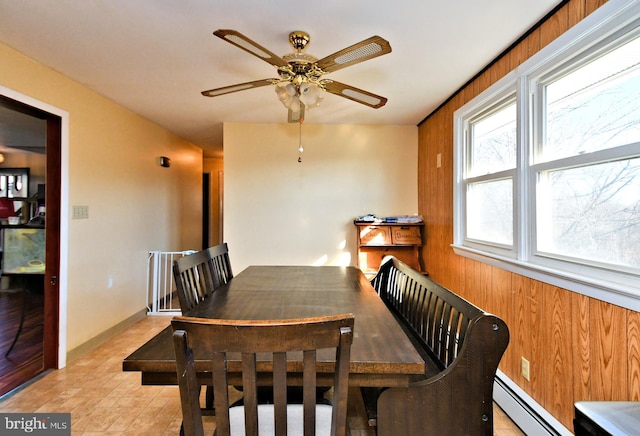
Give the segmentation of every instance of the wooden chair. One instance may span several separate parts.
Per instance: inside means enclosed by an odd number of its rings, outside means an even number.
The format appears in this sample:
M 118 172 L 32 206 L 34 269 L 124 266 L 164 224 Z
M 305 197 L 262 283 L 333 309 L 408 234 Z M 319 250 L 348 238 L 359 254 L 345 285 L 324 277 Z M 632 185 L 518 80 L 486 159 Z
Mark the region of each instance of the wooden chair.
M 177 317 L 172 320 L 173 333 L 185 436 L 204 435 L 199 399 L 200 383 L 196 377 L 196 369 L 211 372 L 215 400 L 217 436 L 245 435 L 270 434 L 285 436 L 289 425 L 292 434 L 309 436 L 313 434 L 343 436 L 347 431 L 346 419 L 350 352 L 353 335 L 354 315 L 347 314 L 327 317 L 286 320 L 226 320 Z M 332 405 L 316 404 L 316 350 L 325 348 L 336 349 L 336 359 Z M 257 404 L 257 380 L 265 380 L 264 373 L 257 371 L 272 362 L 274 398 L 273 405 Z M 287 404 L 287 371 L 303 375 L 295 379 L 303 382 L 304 404 Z M 228 385 L 232 382 L 229 373 L 241 373 L 244 396 L 244 406 L 229 407 Z M 295 351 L 302 351 L 303 362 L 286 361 Z M 271 366 L 267 366 L 266 371 L 271 372 Z
M 212 273 L 214 284 L 214 289 L 227 283 L 233 276 L 229 255 L 228 245 L 226 242 L 215 246 L 210 247 L 206 250 L 209 257 L 209 262 Z
M 210 268 L 208 252 L 204 250 L 174 260 L 173 269 L 173 273 L 181 309 L 182 313 L 185 314 L 203 300 L 207 298 L 215 289 L 213 277 Z
M 182 314 L 185 314 L 199 303 L 212 294 L 217 287 L 215 282 L 208 251 L 204 250 L 174 260 L 173 269 L 173 273 Z M 206 391 L 205 404 L 205 408 L 209 414 L 213 414 L 213 390 L 209 386 Z

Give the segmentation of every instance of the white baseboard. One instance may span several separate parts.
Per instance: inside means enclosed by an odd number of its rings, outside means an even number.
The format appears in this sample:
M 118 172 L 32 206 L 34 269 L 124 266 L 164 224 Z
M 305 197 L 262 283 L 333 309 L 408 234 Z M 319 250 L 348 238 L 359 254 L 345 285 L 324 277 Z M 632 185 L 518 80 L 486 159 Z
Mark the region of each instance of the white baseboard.
M 505 412 L 514 423 L 527 435 L 573 436 L 573 433 L 548 412 L 515 383 L 498 369 L 494 385 L 494 400 Z

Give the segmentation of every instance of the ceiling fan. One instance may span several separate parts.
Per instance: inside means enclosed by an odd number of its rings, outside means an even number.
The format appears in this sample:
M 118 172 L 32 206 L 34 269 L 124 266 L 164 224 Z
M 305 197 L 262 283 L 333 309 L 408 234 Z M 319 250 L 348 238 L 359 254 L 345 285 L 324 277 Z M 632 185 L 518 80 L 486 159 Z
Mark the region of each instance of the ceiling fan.
M 319 60 L 315 57 L 304 52 L 310 41 L 309 35 L 303 31 L 290 32 L 289 41 L 295 52 L 280 57 L 235 30 L 221 29 L 215 31 L 214 35 L 256 56 L 266 62 L 276 67 L 279 77 L 259 80 L 203 91 L 201 95 L 213 97 L 268 85 L 276 85 L 276 92 L 281 102 L 289 109 L 288 122 L 303 122 L 305 107 L 311 108 L 317 106 L 322 100 L 325 91 L 377 109 L 387 104 L 386 98 L 349 85 L 325 78 L 323 75 L 392 52 L 389 42 L 376 35 Z

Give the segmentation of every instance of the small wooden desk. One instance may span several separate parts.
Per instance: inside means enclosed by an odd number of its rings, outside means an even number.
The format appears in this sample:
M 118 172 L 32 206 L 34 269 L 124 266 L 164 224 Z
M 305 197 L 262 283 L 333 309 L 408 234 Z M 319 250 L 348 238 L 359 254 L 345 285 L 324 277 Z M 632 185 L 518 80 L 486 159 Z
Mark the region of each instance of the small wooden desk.
M 267 266 L 251 266 L 214 292 L 211 297 L 198 305 L 187 315 L 206 318 L 249 319 L 283 319 L 330 315 L 352 312 L 355 316 L 354 338 L 351 350 L 350 384 L 356 386 L 406 386 L 411 380 L 424 374 L 425 363 L 403 330 L 359 269 L 352 267 Z M 171 330 L 169 326 L 123 360 L 123 371 L 141 371 L 143 385 L 164 385 L 177 384 L 175 362 Z M 317 362 L 318 384 L 323 384 L 323 378 L 331 385 L 336 356 L 328 353 L 319 353 Z M 202 381 L 206 384 L 206 368 L 195 363 Z
M 372 278 L 377 272 L 384 257 L 389 256 L 394 256 L 418 271 L 424 271 L 420 257 L 422 242 L 422 230 L 425 223 L 390 223 L 386 222 L 380 223 L 354 221 L 357 231 L 358 266 L 368 278 Z

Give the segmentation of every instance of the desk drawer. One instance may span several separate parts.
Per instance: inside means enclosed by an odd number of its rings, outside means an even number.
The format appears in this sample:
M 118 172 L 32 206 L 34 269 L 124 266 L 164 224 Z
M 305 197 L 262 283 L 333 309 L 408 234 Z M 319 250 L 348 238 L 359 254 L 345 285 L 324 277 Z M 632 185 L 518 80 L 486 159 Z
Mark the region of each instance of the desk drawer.
M 395 245 L 421 245 L 421 237 L 420 228 L 416 226 L 392 226 L 392 243 Z
M 360 228 L 360 244 L 363 245 L 374 246 L 378 246 L 391 245 L 391 232 L 389 226 L 368 226 Z

